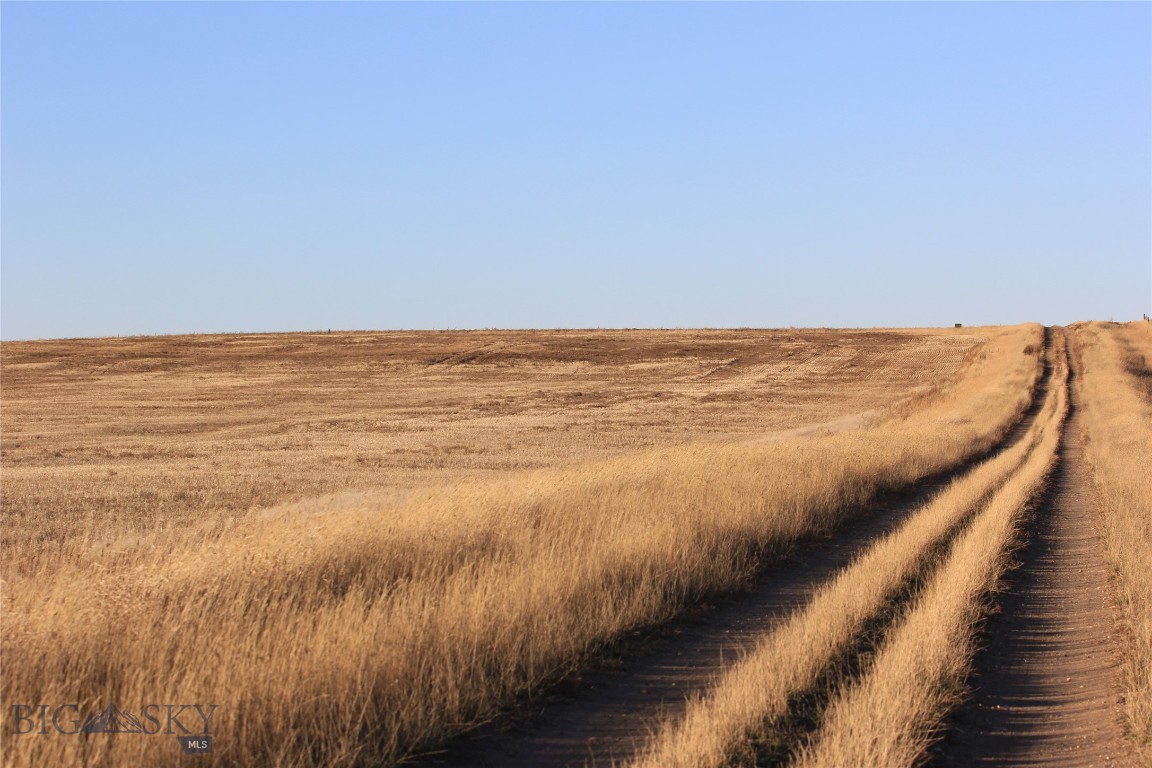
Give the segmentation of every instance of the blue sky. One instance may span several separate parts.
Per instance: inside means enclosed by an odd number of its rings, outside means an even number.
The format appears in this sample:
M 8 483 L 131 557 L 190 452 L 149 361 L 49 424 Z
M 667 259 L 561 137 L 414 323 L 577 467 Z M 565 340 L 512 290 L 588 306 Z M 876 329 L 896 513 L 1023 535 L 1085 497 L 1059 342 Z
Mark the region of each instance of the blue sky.
M 388 328 L 902 326 L 1130 319 L 1152 309 L 1152 3 L 814 3 L 536 4 L 4 3 L 0 8 L 0 205 L 0 333 L 5 339 L 156 333 Z

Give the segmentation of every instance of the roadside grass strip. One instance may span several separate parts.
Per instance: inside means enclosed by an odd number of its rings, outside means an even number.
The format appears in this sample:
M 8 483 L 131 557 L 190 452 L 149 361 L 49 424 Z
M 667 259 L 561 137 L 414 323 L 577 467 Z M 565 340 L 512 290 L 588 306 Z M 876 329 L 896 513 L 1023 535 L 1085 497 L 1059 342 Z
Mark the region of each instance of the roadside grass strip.
M 1140 322 L 1118 326 L 1101 323 L 1086 324 L 1075 328 L 1073 353 L 1082 361 L 1077 367 L 1080 402 L 1088 461 L 1101 494 L 1105 544 L 1119 610 L 1125 725 L 1141 765 L 1152 766 L 1152 569 L 1148 560 L 1152 545 L 1152 324 Z

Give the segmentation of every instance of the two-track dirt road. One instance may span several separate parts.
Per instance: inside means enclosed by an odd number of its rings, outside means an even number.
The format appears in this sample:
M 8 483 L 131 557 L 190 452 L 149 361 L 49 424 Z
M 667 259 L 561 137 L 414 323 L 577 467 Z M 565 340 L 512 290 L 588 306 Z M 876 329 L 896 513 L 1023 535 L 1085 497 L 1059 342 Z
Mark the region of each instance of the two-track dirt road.
M 1019 569 L 1012 573 L 998 599 L 1003 609 L 987 626 L 986 647 L 977 658 L 971 699 L 957 712 L 932 757 L 939 765 L 1125 765 L 1125 747 L 1117 715 L 1107 577 L 1097 532 L 1091 482 L 1083 459 L 1074 400 L 1053 482 L 1028 526 Z M 666 627 L 658 633 L 627 642 L 610 661 L 527 703 L 511 717 L 454 740 L 443 752 L 427 756 L 419 764 L 433 766 L 575 766 L 620 764 L 636 754 L 661 720 L 680 716 L 688 697 L 706 693 L 716 678 L 787 615 L 807 602 L 813 590 L 915 511 L 922 500 L 945 479 L 939 478 L 856 519 L 829 540 L 806 541 L 781 565 L 763 574 L 746 593 Z M 1041 404 L 1049 379 L 1047 372 L 1031 410 L 997 450 L 1019 440 Z M 973 462 L 952 474 L 961 475 L 979 462 Z

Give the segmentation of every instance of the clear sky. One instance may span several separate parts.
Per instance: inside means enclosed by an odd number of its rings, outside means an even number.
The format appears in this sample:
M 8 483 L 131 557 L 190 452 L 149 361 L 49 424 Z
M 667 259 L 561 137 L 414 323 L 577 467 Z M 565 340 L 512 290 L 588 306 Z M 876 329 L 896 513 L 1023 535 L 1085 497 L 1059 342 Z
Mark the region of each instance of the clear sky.
M 2 3 L 0 178 L 2 240 L 0 334 L 6 339 L 153 333 L 384 328 L 908 326 L 1136 318 L 1152 307 L 1152 3 L 802 3 L 540 4 Z

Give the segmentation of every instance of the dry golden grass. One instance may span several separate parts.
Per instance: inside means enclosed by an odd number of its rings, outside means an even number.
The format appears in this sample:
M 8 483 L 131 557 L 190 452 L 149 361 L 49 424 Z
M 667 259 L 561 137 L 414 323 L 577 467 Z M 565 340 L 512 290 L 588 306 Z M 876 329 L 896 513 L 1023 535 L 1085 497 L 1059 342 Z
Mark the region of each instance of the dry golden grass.
M 411 332 L 202 336 L 3 343 L 0 347 L 3 387 L 2 470 L 4 576 L 82 557 L 97 563 L 143 539 L 165 538 L 209 520 L 221 525 L 263 508 L 329 493 L 364 490 L 401 497 L 415 489 L 612 456 L 703 439 L 731 441 L 826 423 L 839 428 L 951 384 L 994 328 L 932 331 L 642 331 Z
M 1075 347 L 1081 364 L 1077 366 L 1086 441 L 1086 452 L 1102 495 L 1106 546 L 1125 629 L 1124 672 L 1126 726 L 1145 764 L 1152 765 L 1152 573 L 1148 563 L 1152 545 L 1152 323 L 1138 322 L 1124 325 L 1089 323 L 1075 327 Z
M 988 592 L 996 584 L 1008 562 L 1007 553 L 1025 509 L 1040 490 L 1055 464 L 1067 407 L 1067 366 L 1059 362 L 1048 402 L 1038 422 L 1026 462 L 1002 486 L 966 532 L 954 543 L 946 560 L 892 630 L 860 682 L 841 689 L 826 710 L 819 729 L 795 762 L 798 768 L 873 768 L 877 766 L 911 766 L 921 763 L 948 710 L 957 703 L 975 648 L 975 634 Z
M 759 387 L 773 388 L 768 373 L 788 365 L 778 356 L 737 384 L 723 379 L 657 404 L 644 404 L 634 388 L 612 415 L 644 413 L 647 420 L 691 414 L 672 439 L 657 426 L 629 445 L 672 444 L 638 451 L 596 437 L 623 426 L 570 405 L 552 424 L 582 424 L 576 435 L 546 444 L 570 463 L 545 456 L 547 468 L 513 470 L 534 453 L 511 449 L 495 458 L 513 463 L 488 479 L 470 463 L 447 460 L 437 488 L 426 473 L 390 481 L 384 472 L 332 468 L 342 483 L 380 489 L 293 501 L 230 519 L 229 508 L 176 510 L 163 520 L 133 525 L 106 495 L 79 534 L 50 515 L 18 514 L 19 530 L 5 557 L 4 702 L 78 702 L 83 709 L 157 701 L 216 702 L 214 765 L 343 765 L 390 762 L 438 742 L 522 692 L 553 678 L 623 631 L 657 622 L 706 593 L 735 587 L 762 560 L 801 534 L 834 527 L 847 510 L 879 492 L 949 466 L 997 441 L 1026 405 L 1037 371 L 1038 326 L 981 331 L 983 343 L 957 352 L 941 393 L 909 370 L 902 385 L 860 398 L 843 391 L 848 406 L 824 407 L 823 422 L 886 406 L 899 415 L 866 429 L 781 440 L 759 440 L 771 418 L 757 415 Z M 5 739 L 4 756 L 9 764 L 141 765 L 172 761 L 175 745 L 151 738 L 47 736 Z M 268 382 L 236 400 L 282 397 L 273 404 L 250 406 L 264 421 L 246 422 L 248 410 L 222 416 L 208 437 L 196 431 L 194 418 L 164 420 L 170 433 L 189 428 L 188 444 L 219 446 L 230 437 L 279 430 L 274 414 L 304 411 L 303 422 L 316 423 L 325 406 L 310 405 L 305 394 Z M 362 371 L 327 406 L 368 414 L 384 403 L 355 388 Z M 37 411 L 16 389 L 20 448 Z M 630 364 L 622 353 L 601 365 L 603 391 L 623 386 L 608 374 Z M 473 371 L 452 383 L 461 401 L 437 413 L 466 410 L 463 386 L 484 376 Z M 863 375 L 890 375 L 879 347 Z M 653 375 L 660 392 L 676 391 L 676 379 L 666 369 Z M 410 404 L 393 412 L 397 422 L 411 426 L 421 417 Z M 130 475 L 129 500 L 159 474 Z M 937 336 L 908 334 L 899 346 L 937 345 Z M 392 396 L 431 396 L 409 379 Z M 68 405 L 73 425 L 87 407 L 78 391 Z M 297 481 L 310 493 L 335 489 L 312 477 Z M 46 493 L 69 499 L 68 482 L 44 485 Z M 23 477 L 23 494 L 12 492 L 16 505 L 34 495 L 32 480 Z M 483 423 L 471 435 L 505 433 L 499 422 Z M 218 460 L 241 466 L 244 452 L 224 450 Z M 702 441 L 722 413 L 730 414 L 716 438 Z M 164 467 L 204 460 L 198 456 L 164 458 Z M 144 396 L 147 378 L 116 396 Z M 5 367 L 5 434 L 12 383 Z M 39 415 L 50 420 L 50 397 L 42 396 Z M 341 453 L 338 435 L 321 456 Z M 107 418 L 99 434 L 114 431 L 115 418 Z M 778 415 L 776 428 L 799 426 Z M 533 410 L 526 422 L 548 418 Z M 724 374 L 707 368 L 702 379 Z
M 1052 387 L 1040 415 L 1016 444 L 958 479 L 917 510 L 901 527 L 874 545 L 858 559 L 818 589 L 806 605 L 765 638 L 758 647 L 722 677 L 708 696 L 692 701 L 683 719 L 666 725 L 636 764 L 640 768 L 702 768 L 755 763 L 757 750 L 776 754 L 788 749 L 795 737 L 785 719 L 796 697 L 814 690 L 821 676 L 862 633 L 867 622 L 883 614 L 898 591 L 930 565 L 936 548 L 959 526 L 982 509 L 981 521 L 1005 507 L 1005 495 L 1020 486 L 1016 476 L 1025 461 L 1030 468 L 1038 463 L 1036 456 L 1053 452 L 1053 426 L 1063 402 L 1062 382 Z M 926 701 L 939 702 L 942 689 L 923 676 L 916 681 L 926 686 L 913 696 L 880 702 L 874 713 L 843 705 L 833 705 L 829 718 L 833 732 L 818 760 L 824 765 L 894 766 L 913 764 L 906 753 L 889 749 L 883 738 L 890 735 L 916 739 L 924 733 L 899 708 Z M 957 629 L 955 622 L 943 624 L 962 648 L 967 625 Z M 924 638 L 950 637 L 936 628 Z M 849 749 L 880 749 L 866 754 L 849 753 Z M 944 649 L 932 647 L 935 662 Z M 935 619 L 955 618 L 935 613 Z M 974 564 L 987 566 L 986 558 Z M 995 575 L 990 569 L 980 576 Z

